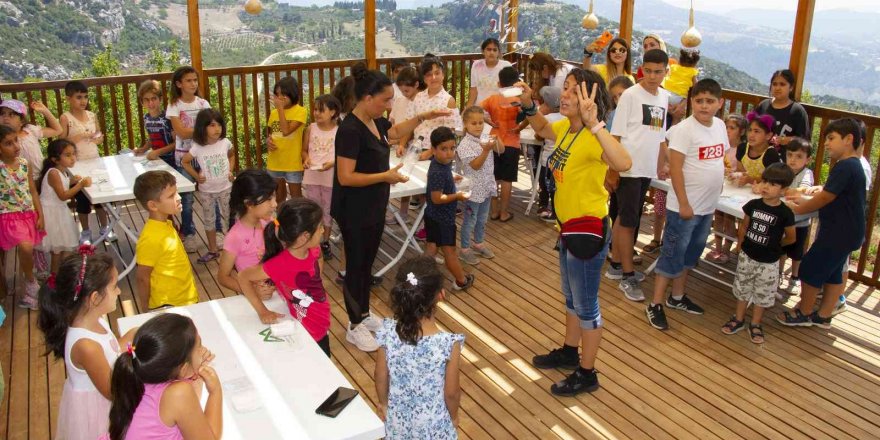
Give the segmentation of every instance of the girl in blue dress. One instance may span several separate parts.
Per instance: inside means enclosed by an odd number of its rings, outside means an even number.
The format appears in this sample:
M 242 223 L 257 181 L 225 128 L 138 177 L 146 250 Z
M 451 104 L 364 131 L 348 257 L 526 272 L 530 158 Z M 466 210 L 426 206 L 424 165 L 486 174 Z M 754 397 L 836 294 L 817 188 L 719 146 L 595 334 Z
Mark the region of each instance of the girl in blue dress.
M 442 332 L 435 321 L 435 305 L 445 297 L 444 278 L 432 257 L 420 256 L 405 262 L 398 271 L 391 294 L 394 319 L 385 319 L 382 328 L 377 334 L 379 353 L 376 364 L 375 380 L 379 402 L 378 409 L 380 417 L 385 421 L 386 439 L 457 439 L 457 425 L 461 391 L 459 385 L 459 364 L 464 335 Z

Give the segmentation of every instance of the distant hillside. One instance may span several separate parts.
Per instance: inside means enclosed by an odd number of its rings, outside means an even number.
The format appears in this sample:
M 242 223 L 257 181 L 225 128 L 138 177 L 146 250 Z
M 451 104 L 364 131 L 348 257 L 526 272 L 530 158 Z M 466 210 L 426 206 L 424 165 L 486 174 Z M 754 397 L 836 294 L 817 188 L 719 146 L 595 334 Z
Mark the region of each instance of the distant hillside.
M 142 61 L 151 48 L 160 47 L 172 37 L 169 31 L 157 21 L 151 19 L 130 0 L 68 0 L 62 1 L 17 0 L 13 1 L 0 1 L 0 57 L 0 81 L 21 81 L 26 78 L 57 79 L 70 78 L 88 68 L 91 57 L 111 45 L 123 63 Z

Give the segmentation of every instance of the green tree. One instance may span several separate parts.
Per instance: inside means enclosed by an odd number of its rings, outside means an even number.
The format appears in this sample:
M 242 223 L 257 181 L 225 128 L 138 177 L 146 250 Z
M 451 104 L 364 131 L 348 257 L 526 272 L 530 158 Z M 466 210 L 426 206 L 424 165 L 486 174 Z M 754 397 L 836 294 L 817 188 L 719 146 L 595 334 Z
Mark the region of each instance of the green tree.
M 112 45 L 108 45 L 105 50 L 92 57 L 91 62 L 91 66 L 89 74 L 96 77 L 116 76 L 121 74 L 121 63 L 117 58 L 113 51 Z

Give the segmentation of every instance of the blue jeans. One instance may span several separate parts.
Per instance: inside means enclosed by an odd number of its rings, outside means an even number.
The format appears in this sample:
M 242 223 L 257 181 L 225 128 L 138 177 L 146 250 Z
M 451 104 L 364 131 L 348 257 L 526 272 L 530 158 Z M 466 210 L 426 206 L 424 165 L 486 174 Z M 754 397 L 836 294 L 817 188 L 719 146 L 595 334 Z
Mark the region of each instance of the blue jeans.
M 681 219 L 678 212 L 667 210 L 666 217 L 666 223 L 663 234 L 663 244 L 658 262 L 655 271 L 662 276 L 672 279 L 679 277 L 685 269 L 689 269 L 695 267 L 705 247 L 709 235 L 714 214 L 702 215 L 696 215 L 688 220 Z
M 196 231 L 193 219 L 193 214 L 194 192 L 181 193 L 182 210 L 181 215 L 181 233 L 184 237 L 194 235 Z M 216 214 L 215 230 L 223 232 L 227 230 L 223 227 L 221 214 L 218 206 L 215 208 Z M 186 171 L 181 165 L 175 169 L 192 182 L 196 182 Z M 194 168 L 198 169 L 194 161 Z
M 460 239 L 462 249 L 470 248 L 471 233 L 473 233 L 473 239 L 475 244 L 480 244 L 484 242 L 485 226 L 488 218 L 491 205 L 491 198 L 487 198 L 482 202 L 475 202 L 469 201 L 465 202 Z
M 599 306 L 598 294 L 601 278 L 601 270 L 609 248 L 610 232 L 604 246 L 595 256 L 588 260 L 584 260 L 577 258 L 569 253 L 560 239 L 559 244 L 559 262 L 561 277 L 561 287 L 565 300 L 567 312 L 578 316 L 581 329 L 594 330 L 602 327 L 603 323 Z

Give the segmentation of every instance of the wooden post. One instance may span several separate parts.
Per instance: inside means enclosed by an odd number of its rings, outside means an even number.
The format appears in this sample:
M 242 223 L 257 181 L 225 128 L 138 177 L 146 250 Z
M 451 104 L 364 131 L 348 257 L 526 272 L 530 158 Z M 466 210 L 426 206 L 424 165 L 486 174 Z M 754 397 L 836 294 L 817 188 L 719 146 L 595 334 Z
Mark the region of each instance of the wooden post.
M 796 84 L 794 84 L 794 93 L 796 98 L 800 99 L 803 89 L 803 85 L 809 48 L 811 31 L 816 2 L 816 0 L 799 0 L 791 49 L 789 69 L 794 73 L 796 80 Z
M 508 0 L 507 20 L 507 52 L 511 53 L 515 51 L 515 44 L 518 40 L 518 0 Z M 504 32 L 502 29 L 502 36 Z
M 621 0 L 621 4 L 619 37 L 631 44 L 632 33 L 633 29 L 633 13 L 635 0 Z
M 377 69 L 376 42 L 376 4 L 375 0 L 364 0 L 364 30 L 365 34 L 364 41 L 365 56 L 367 61 L 367 65 L 369 69 Z
M 207 78 L 203 71 L 201 45 L 200 22 L 198 0 L 187 0 L 188 29 L 189 33 L 190 45 L 191 65 L 199 74 L 199 93 L 203 98 L 207 99 Z

